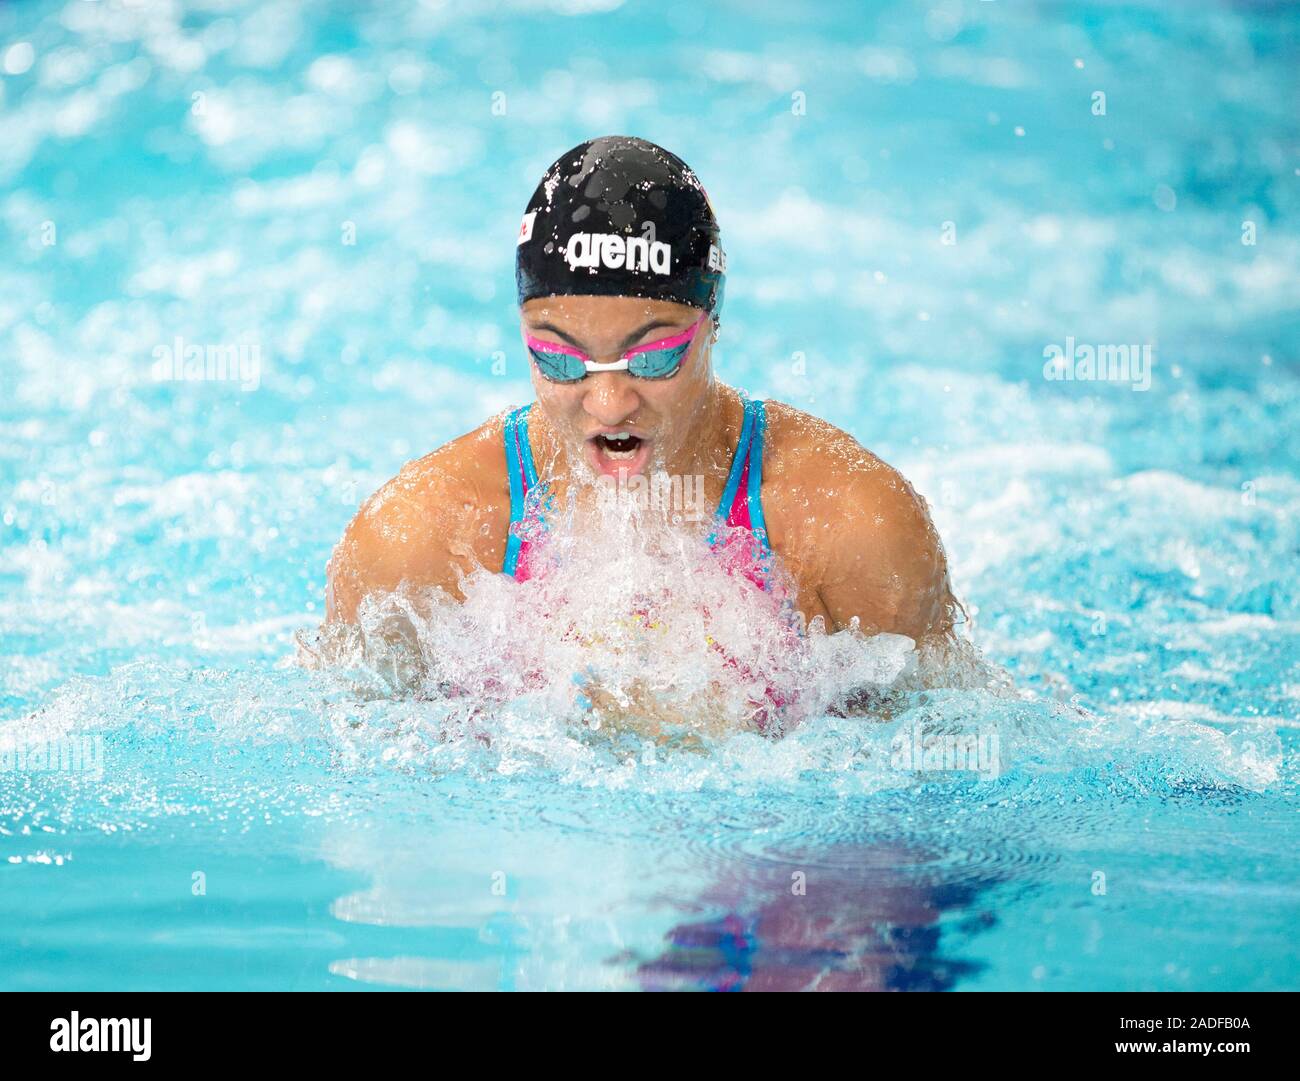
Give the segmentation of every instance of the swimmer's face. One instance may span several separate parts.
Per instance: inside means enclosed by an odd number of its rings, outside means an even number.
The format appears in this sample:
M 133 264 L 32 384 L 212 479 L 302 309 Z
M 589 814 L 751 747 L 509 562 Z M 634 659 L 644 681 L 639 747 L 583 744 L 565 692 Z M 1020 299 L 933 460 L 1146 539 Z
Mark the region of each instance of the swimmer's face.
M 713 323 L 706 318 L 676 374 L 664 379 L 639 378 L 625 371 L 595 372 L 574 383 L 556 383 L 545 378 L 529 360 L 538 404 L 573 458 L 584 460 L 597 475 L 617 476 L 622 469 L 630 476 L 666 469 L 685 454 L 712 381 L 710 356 Z M 521 310 L 521 335 L 574 346 L 599 364 L 617 362 L 625 351 L 686 331 L 701 318 L 701 310 L 675 302 L 627 297 L 569 296 L 527 300 Z M 622 434 L 632 437 L 624 441 L 610 438 Z

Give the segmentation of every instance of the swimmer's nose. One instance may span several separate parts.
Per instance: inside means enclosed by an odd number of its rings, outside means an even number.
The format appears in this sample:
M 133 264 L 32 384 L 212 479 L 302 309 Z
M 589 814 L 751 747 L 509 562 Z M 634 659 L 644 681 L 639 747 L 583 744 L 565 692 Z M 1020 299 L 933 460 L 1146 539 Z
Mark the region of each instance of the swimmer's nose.
M 589 373 L 585 381 L 589 385 L 583 400 L 583 405 L 586 412 L 603 427 L 615 427 L 632 417 L 642 403 L 632 379 L 622 372 Z

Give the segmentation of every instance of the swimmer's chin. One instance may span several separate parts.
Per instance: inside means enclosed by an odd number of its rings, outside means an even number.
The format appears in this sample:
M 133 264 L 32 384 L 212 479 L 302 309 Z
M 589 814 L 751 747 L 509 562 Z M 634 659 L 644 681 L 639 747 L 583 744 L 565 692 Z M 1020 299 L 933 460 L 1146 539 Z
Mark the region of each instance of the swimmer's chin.
M 654 446 L 652 440 L 642 439 L 630 457 L 616 457 L 608 453 L 593 439 L 587 439 L 584 444 L 584 460 L 597 478 L 606 477 L 617 480 L 621 473 L 629 477 L 645 474 L 652 458 Z

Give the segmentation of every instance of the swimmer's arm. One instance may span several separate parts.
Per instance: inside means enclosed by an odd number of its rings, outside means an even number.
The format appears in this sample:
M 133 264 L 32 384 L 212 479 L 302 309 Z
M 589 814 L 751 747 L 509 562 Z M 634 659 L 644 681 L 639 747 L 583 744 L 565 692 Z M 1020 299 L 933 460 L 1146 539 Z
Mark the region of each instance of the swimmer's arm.
M 844 486 L 834 504 L 838 513 L 818 592 L 834 630 L 844 629 L 856 615 L 864 633 L 894 633 L 908 636 L 918 643 L 952 635 L 956 602 L 951 591 L 945 555 L 924 501 L 898 472 L 878 460 L 872 466 L 856 473 Z
M 482 515 L 466 483 L 446 470 L 422 461 L 411 463 L 363 505 L 335 549 L 327 567 L 326 622 L 355 623 L 362 601 L 371 594 L 394 592 L 404 585 L 420 589 L 437 587 L 461 601 L 460 579 L 476 562 L 473 539 Z

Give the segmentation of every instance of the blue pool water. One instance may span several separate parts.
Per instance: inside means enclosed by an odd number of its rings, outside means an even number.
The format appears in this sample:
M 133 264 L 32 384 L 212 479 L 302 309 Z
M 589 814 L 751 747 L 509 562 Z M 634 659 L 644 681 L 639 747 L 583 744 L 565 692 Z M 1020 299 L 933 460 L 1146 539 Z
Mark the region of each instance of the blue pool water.
M 1287 5 L 1014 3 L 782 4 L 138 4 L 71 0 L 0 7 L 0 988 L 491 988 L 1293 989 L 1299 984 L 1300 642 L 1300 287 L 1298 9 Z M 404 463 L 530 394 L 513 324 L 512 236 L 539 173 L 565 147 L 609 131 L 643 135 L 681 153 L 707 184 L 727 241 L 730 275 L 718 359 L 723 379 L 828 417 L 903 471 L 929 500 L 979 649 L 1011 682 L 966 673 L 880 720 L 816 715 L 779 741 L 741 733 L 677 751 L 592 733 L 524 696 L 490 715 L 491 743 L 447 736 L 444 702 L 380 689 L 366 674 L 297 664 L 294 637 L 320 622 L 326 558 L 359 503 Z M 1149 385 L 1045 379 L 1044 351 L 1067 344 L 1153 346 Z M 981 773 L 900 767 L 894 757 L 916 728 L 996 736 L 1001 768 Z M 243 379 L 186 383 L 157 377 L 174 342 L 248 348 Z M 82 769 L 44 768 L 75 749 Z

